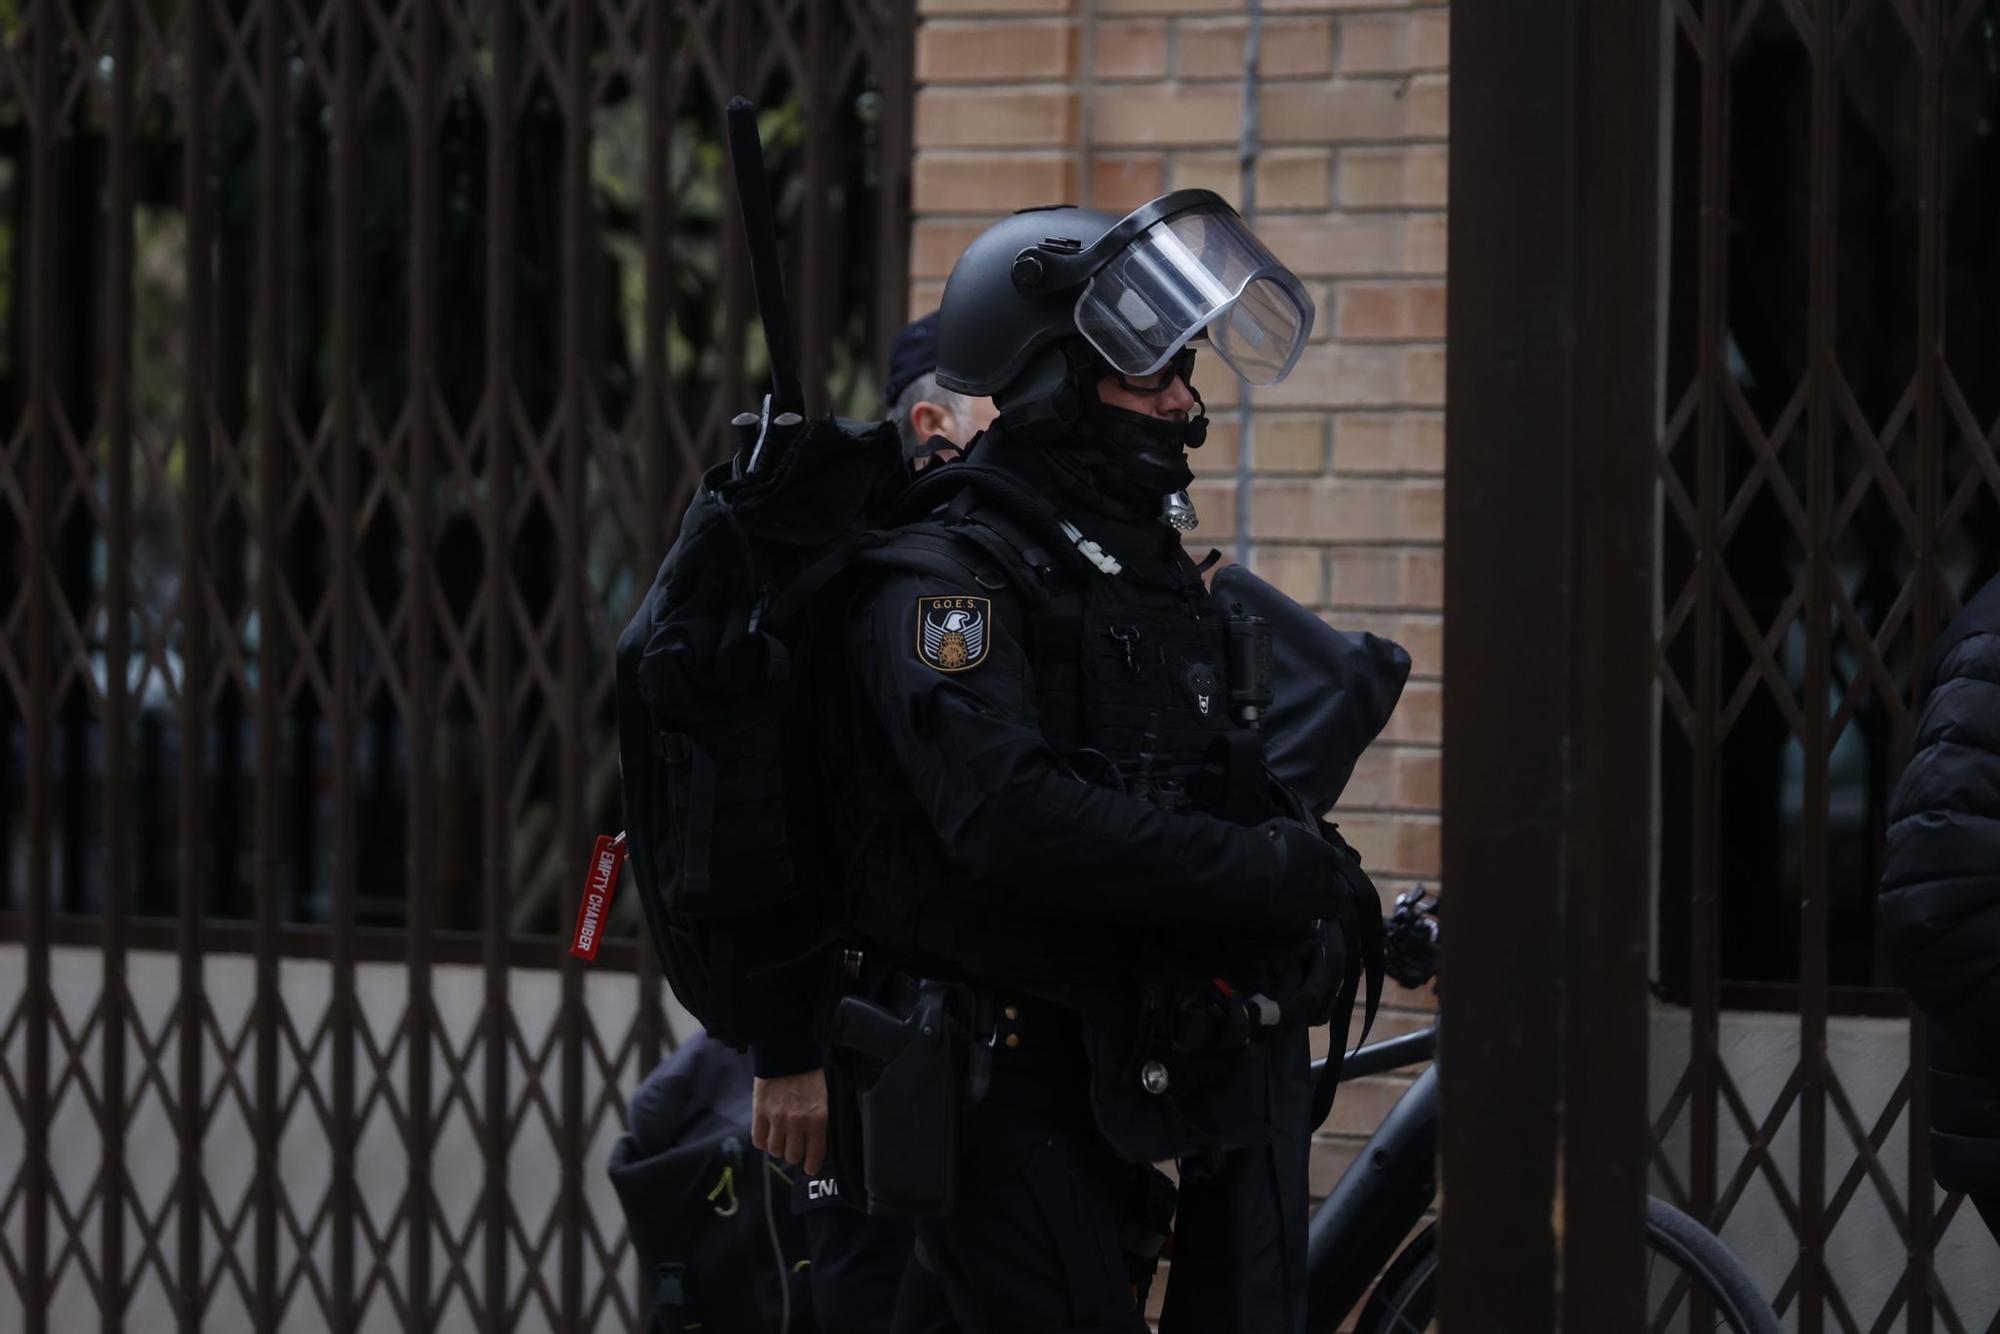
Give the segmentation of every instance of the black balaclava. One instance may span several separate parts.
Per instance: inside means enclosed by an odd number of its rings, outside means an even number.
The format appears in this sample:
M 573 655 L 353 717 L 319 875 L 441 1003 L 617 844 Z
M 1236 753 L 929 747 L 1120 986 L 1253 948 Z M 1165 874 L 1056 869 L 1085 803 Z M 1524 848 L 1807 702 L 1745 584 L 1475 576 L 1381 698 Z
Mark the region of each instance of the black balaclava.
M 1078 462 L 1099 492 L 1136 516 L 1157 516 L 1163 499 L 1187 488 L 1194 479 L 1183 452 L 1204 444 L 1208 422 L 1199 393 L 1188 386 L 1196 401 L 1195 414 L 1185 421 L 1166 420 L 1101 402 L 1096 385 L 1111 371 L 1093 356 L 1077 358 L 1080 413 L 1067 441 L 1054 451 Z

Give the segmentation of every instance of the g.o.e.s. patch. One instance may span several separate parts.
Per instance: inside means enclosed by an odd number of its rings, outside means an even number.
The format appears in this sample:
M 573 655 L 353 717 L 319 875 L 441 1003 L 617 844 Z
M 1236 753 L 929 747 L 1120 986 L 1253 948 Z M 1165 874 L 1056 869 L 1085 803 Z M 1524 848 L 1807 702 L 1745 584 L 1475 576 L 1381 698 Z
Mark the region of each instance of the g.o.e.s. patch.
M 920 596 L 917 601 L 918 625 L 917 652 L 921 661 L 936 670 L 947 673 L 965 671 L 980 665 L 986 658 L 990 642 L 991 603 L 989 598 L 957 595 Z

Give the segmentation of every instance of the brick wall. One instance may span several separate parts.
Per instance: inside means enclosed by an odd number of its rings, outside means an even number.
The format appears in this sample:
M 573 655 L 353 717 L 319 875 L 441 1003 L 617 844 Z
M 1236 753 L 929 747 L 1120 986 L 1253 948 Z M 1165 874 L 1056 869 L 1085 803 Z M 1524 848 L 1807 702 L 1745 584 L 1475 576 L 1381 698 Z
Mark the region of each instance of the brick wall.
M 1416 663 L 1412 682 L 1385 738 L 1362 761 L 1338 818 L 1389 896 L 1438 872 L 1443 484 L 1444 306 L 1448 10 L 1443 4 L 1261 0 L 1253 226 L 1310 287 L 1319 311 L 1312 345 L 1285 384 L 1253 394 L 1246 468 L 1236 385 L 1210 369 L 1197 379 L 1214 417 L 1208 445 L 1195 456 L 1202 525 L 1191 544 L 1221 546 L 1342 627 L 1372 629 L 1407 645 Z M 919 0 L 913 310 L 933 309 L 952 260 L 994 215 L 1025 204 L 1065 201 L 1121 212 L 1167 189 L 1201 185 L 1243 204 L 1241 140 L 1245 109 L 1247 0 Z M 1396 1090 L 1346 1090 L 1315 1162 L 1315 1188 L 1328 1186 Z M 1403 994 L 1381 1030 L 1402 1031 L 1424 1021 L 1425 998 Z M 1247 487 L 1248 532 L 1238 539 L 1239 486 Z

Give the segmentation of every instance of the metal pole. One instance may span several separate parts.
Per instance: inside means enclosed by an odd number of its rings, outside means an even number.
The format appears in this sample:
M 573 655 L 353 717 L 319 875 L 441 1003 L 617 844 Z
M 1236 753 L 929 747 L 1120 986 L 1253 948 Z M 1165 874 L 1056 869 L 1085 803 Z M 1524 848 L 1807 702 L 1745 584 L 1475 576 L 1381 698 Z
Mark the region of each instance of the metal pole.
M 54 598 L 56 573 L 52 561 L 56 440 L 51 403 L 55 337 L 52 287 L 56 248 L 57 61 L 60 43 L 57 9 L 52 0 L 37 0 L 31 13 L 33 28 L 28 188 L 28 407 L 30 436 L 28 474 L 28 658 L 26 828 L 28 842 L 25 1018 L 26 1072 L 23 1184 L 25 1281 L 20 1292 L 29 1334 L 41 1334 L 48 1328 L 51 1176 L 48 1151 L 51 1105 L 50 1029 L 52 1008 L 49 932 L 53 883 Z
M 1242 85 L 1241 125 L 1238 148 L 1239 190 L 1238 207 L 1245 222 L 1255 224 L 1257 209 L 1257 177 L 1260 131 L 1262 11 L 1260 0 L 1248 0 Z M 1233 505 L 1235 559 L 1247 565 L 1251 557 L 1251 537 L 1255 482 L 1253 462 L 1255 422 L 1252 387 L 1238 375 L 1238 438 Z
M 357 1133 L 356 1019 L 354 936 L 358 870 L 357 745 L 361 714 L 358 698 L 358 526 L 359 387 L 357 371 L 360 286 L 360 180 L 361 0 L 338 0 L 333 108 L 335 164 L 333 239 L 333 513 L 328 517 L 332 540 L 333 617 L 330 728 L 332 736 L 332 883 L 330 1032 L 332 1067 L 331 1146 L 332 1326 L 336 1334 L 346 1334 L 357 1326 L 356 1235 L 359 1204 L 354 1174 Z
M 679 8 L 654 2 L 645 16 L 644 98 L 647 148 L 640 229 L 645 280 L 643 346 L 639 396 L 639 470 L 647 506 L 635 536 L 640 578 L 649 578 L 664 556 L 676 509 L 676 493 L 686 456 L 673 429 L 667 324 L 671 309 L 671 237 L 674 213 L 670 155 L 674 115 L 683 82 L 672 70 L 669 22 Z M 638 1059 L 637 1079 L 643 1079 L 660 1059 L 672 1036 L 666 1033 L 661 998 L 661 966 L 653 951 L 649 932 L 642 924 L 636 964 L 638 1012 L 634 1021 Z M 637 1311 L 646 1310 L 654 1280 L 635 1262 L 624 1270 Z
M 111 38 L 112 83 L 108 118 L 106 301 L 104 348 L 106 394 L 104 439 L 109 491 L 106 653 L 104 828 L 106 835 L 102 912 L 102 1183 L 99 1256 L 105 1295 L 101 1308 L 102 1334 L 116 1334 L 124 1326 L 127 1295 L 125 1241 L 128 1191 L 124 1145 L 129 1118 L 125 1061 L 130 998 L 126 986 L 126 916 L 133 861 L 130 815 L 133 792 L 130 735 L 133 714 L 129 686 L 132 599 L 132 344 L 135 177 L 133 89 L 135 52 L 133 0 L 116 0 Z
M 588 549 L 585 458 L 589 445 L 589 372 L 585 343 L 591 281 L 589 168 L 592 88 L 590 61 L 592 2 L 570 0 L 565 58 L 561 364 L 562 420 L 557 443 L 561 494 L 553 498 L 564 565 L 559 700 L 548 701 L 557 726 L 559 846 L 581 857 L 591 840 L 584 808 L 584 741 L 590 724 L 583 682 Z M 561 1322 L 565 1328 L 584 1328 L 583 1232 L 585 1215 L 584 1002 L 580 961 L 565 950 L 561 955 L 559 1124 L 556 1136 L 562 1181 L 557 1201 Z M 557 860 L 565 871 L 576 863 L 566 856 Z
M 1643 1203 L 1647 1159 L 1645 998 L 1652 740 L 1653 537 L 1656 406 L 1656 299 L 1658 14 L 1649 7 L 1562 0 L 1534 7 L 1473 0 L 1453 8 L 1452 208 L 1446 577 L 1445 875 L 1455 905 L 1442 974 L 1452 1017 L 1442 1036 L 1444 1219 L 1440 1318 L 1445 1328 L 1574 1331 L 1644 1328 Z
M 175 1217 L 178 1251 L 175 1283 L 179 1324 L 184 1334 L 199 1334 L 205 1306 L 202 1271 L 204 1094 L 202 1013 L 204 980 L 202 911 L 208 873 L 206 775 L 210 654 L 208 609 L 213 405 L 213 244 L 215 213 L 210 179 L 212 135 L 212 56 L 209 6 L 196 4 L 185 9 L 187 53 L 182 94 L 182 201 L 186 233 L 186 372 L 183 435 L 187 470 L 182 510 L 183 560 L 178 613 L 183 625 L 182 675 L 179 684 L 179 900 L 176 936 L 179 993 L 175 1017 L 178 1070 L 175 1113 L 178 1141 Z
M 1802 1074 L 1798 1171 L 1800 1224 L 1798 1334 L 1819 1334 L 1825 1327 L 1828 1283 L 1824 1263 L 1827 1090 L 1826 1044 L 1829 974 L 1827 849 L 1830 753 L 1834 737 L 1828 719 L 1834 577 L 1830 551 L 1838 368 L 1835 363 L 1837 155 L 1841 97 L 1836 69 L 1836 8 L 1831 0 L 1813 0 L 1809 208 L 1806 533 L 1802 534 L 1807 564 L 1804 628 L 1805 650 L 1801 736 L 1804 776 L 1800 840 L 1800 1057 Z
M 1694 705 L 1692 814 L 1694 829 L 1690 899 L 1691 1120 L 1690 1208 L 1699 1221 L 1716 1226 L 1719 1165 L 1720 885 L 1721 671 L 1721 526 L 1724 505 L 1722 467 L 1727 411 L 1722 399 L 1729 254 L 1724 227 L 1729 194 L 1727 162 L 1731 42 L 1734 2 L 1719 0 L 1707 11 L 1701 34 L 1701 174 L 1699 183 L 1697 357 L 1699 388 L 1697 435 L 1697 505 L 1699 513 Z
M 437 393 L 441 65 L 435 7 L 420 3 L 414 11 L 414 102 L 409 115 L 411 142 L 409 456 L 410 497 L 409 662 L 410 683 L 407 915 L 405 932 L 409 1171 L 405 1198 L 408 1305 L 412 1330 L 432 1328 L 433 1154 L 433 945 L 439 848 L 433 831 L 436 819 L 436 742 L 441 714 L 436 657 L 437 620 L 436 521 L 432 494 Z
M 496 0 L 491 17 L 492 63 L 487 110 L 487 293 L 486 391 L 481 410 L 487 504 L 482 519 L 482 543 L 488 555 L 482 592 L 485 644 L 481 706 L 484 781 L 482 827 L 486 831 L 483 870 L 481 931 L 484 974 L 484 1006 L 481 1025 L 484 1082 L 481 1119 L 484 1177 L 480 1212 L 484 1258 L 480 1326 L 484 1334 L 498 1334 L 508 1328 L 508 1146 L 510 1141 L 508 960 L 510 865 L 507 839 L 513 707 L 513 609 L 508 564 L 498 556 L 509 549 L 514 491 L 514 394 L 511 378 L 515 301 L 515 142 L 520 38 L 513 0 Z
M 1913 663 L 1925 662 L 1941 630 L 1940 585 L 1943 579 L 1939 551 L 1944 422 L 1942 395 L 1943 349 L 1941 343 L 1944 262 L 1942 158 L 1945 108 L 1945 3 L 1930 0 L 1920 8 L 1918 49 L 1920 65 L 1917 300 L 1916 507 L 1918 522 L 1912 558 L 1916 596 Z M 1930 1153 L 1927 1033 L 1922 1016 L 1913 1009 L 1908 1071 L 1912 1092 L 1908 1138 L 1909 1215 L 1905 1235 L 1908 1265 L 1903 1287 L 1909 1302 L 1909 1334 L 1931 1334 L 1935 1321 L 1930 1287 L 1934 1263 L 1932 1233 L 1937 1206 Z M 1921 700 L 1912 696 L 1897 731 L 1896 754 L 1899 765 L 1906 759 Z
M 258 584 L 260 631 L 256 716 L 258 778 L 252 795 L 256 865 L 254 881 L 255 1065 L 253 1090 L 254 1306 L 258 1325 L 276 1328 L 283 1303 L 278 1275 L 281 1188 L 278 1163 L 284 1110 L 280 1063 L 284 1000 L 279 986 L 282 768 L 285 731 L 283 669 L 290 647 L 282 613 L 285 573 L 280 555 L 285 534 L 285 480 L 293 469 L 286 417 L 290 396 L 288 344 L 286 162 L 290 100 L 286 75 L 288 26 L 282 11 L 270 10 L 263 15 L 259 97 L 257 367 L 259 382 L 256 428 L 260 447 L 257 508 Z

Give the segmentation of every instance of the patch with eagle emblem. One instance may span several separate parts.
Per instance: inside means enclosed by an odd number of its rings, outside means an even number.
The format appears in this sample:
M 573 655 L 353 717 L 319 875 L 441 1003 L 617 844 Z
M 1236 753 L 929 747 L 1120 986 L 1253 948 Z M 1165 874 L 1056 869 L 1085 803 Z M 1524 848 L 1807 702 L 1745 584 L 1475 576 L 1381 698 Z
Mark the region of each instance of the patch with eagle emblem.
M 925 664 L 936 670 L 949 673 L 969 670 L 984 661 L 988 653 L 991 604 L 989 598 L 955 595 L 918 597 L 918 655 Z

